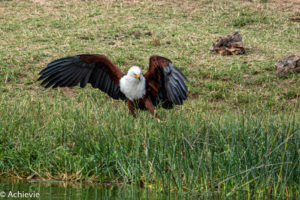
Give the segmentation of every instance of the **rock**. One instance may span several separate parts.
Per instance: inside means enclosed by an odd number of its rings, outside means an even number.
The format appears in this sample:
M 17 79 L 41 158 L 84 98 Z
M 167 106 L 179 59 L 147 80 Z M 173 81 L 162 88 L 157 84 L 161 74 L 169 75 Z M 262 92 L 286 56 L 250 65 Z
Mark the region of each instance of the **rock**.
M 242 37 L 238 31 L 235 31 L 225 37 L 221 38 L 220 38 L 210 47 L 210 51 L 214 51 L 222 55 L 231 55 L 244 54 L 245 52 L 244 44 L 242 40 Z
M 280 77 L 285 75 L 292 71 L 296 72 L 300 72 L 300 56 L 295 55 L 291 55 L 281 60 L 275 64 L 276 68 L 276 74 Z
M 144 35 L 148 36 L 152 36 L 152 33 L 149 31 L 144 34 Z

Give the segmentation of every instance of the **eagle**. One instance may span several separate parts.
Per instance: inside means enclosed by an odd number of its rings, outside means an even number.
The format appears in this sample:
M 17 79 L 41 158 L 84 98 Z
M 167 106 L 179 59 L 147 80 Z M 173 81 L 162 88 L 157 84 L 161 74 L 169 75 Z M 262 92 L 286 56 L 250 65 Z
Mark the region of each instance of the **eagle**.
M 171 60 L 164 57 L 155 55 L 150 57 L 149 62 L 149 70 L 143 75 L 139 66 L 132 66 L 126 75 L 106 56 L 98 54 L 83 54 L 79 55 L 61 58 L 50 62 L 39 74 L 38 81 L 43 80 L 40 84 L 46 88 L 67 87 L 72 87 L 80 84 L 80 88 L 84 88 L 89 82 L 93 88 L 97 88 L 106 93 L 115 100 L 119 99 L 127 101 L 129 112 L 136 118 L 135 109 L 138 109 L 148 110 L 153 116 L 157 117 L 154 113 L 155 106 L 160 105 L 166 109 L 171 109 L 175 103 L 175 105 L 182 105 L 183 101 L 187 99 L 187 87 L 185 83 L 187 79 L 181 71 L 172 64 Z

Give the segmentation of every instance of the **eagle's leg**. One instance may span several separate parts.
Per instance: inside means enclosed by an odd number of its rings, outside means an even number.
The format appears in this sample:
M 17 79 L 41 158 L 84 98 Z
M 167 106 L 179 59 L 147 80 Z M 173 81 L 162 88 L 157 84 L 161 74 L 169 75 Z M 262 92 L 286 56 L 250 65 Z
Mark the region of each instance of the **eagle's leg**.
M 155 118 L 157 118 L 157 116 L 158 115 L 154 114 L 154 110 L 155 108 L 151 101 L 150 102 L 149 98 L 145 98 L 144 101 L 145 108 L 153 115 L 154 115 Z
M 128 99 L 127 98 L 128 108 L 129 109 L 131 114 L 132 114 L 135 119 L 136 117 L 134 109 L 134 105 L 133 102 Z

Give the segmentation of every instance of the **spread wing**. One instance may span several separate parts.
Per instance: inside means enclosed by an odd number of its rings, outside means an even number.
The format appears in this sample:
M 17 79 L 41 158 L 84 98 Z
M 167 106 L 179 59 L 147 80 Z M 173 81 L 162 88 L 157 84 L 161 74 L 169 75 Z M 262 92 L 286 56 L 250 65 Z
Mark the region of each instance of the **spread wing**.
M 166 58 L 158 56 L 151 56 L 150 59 L 149 68 L 147 72 L 144 76 L 146 78 L 147 90 L 149 96 L 152 102 L 155 107 L 161 101 L 163 108 L 169 109 L 173 107 L 173 104 L 178 105 L 182 105 L 183 101 L 187 99 L 187 87 L 184 83 L 188 80 L 186 78 L 180 70 L 174 66 L 170 60 Z
M 123 75 L 120 69 L 105 56 L 96 54 L 83 54 L 75 56 L 62 58 L 57 60 L 53 61 L 47 65 L 47 67 L 40 72 L 40 76 L 38 80 L 43 80 L 42 84 L 45 88 L 54 87 L 52 88 L 61 87 L 70 87 L 78 85 L 80 82 L 80 87 L 85 87 L 87 83 L 91 83 L 92 87 L 97 88 L 101 90 L 106 93 L 114 99 L 126 99 L 124 95 L 120 90 L 119 81 Z

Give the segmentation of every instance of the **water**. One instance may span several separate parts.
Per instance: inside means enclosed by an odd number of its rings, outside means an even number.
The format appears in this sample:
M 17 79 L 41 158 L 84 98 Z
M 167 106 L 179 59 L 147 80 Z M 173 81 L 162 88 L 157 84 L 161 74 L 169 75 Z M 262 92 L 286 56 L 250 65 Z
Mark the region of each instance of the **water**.
M 203 191 L 202 194 L 188 193 L 179 193 L 171 192 L 166 188 L 164 188 L 165 192 L 160 191 L 157 189 L 144 189 L 128 185 L 114 185 L 106 186 L 94 183 L 74 183 L 59 181 L 30 180 L 25 180 L 2 178 L 0 176 L 0 200 L 5 199 L 21 199 L 25 200 L 29 199 L 54 200 L 82 200 L 115 199 L 121 200 L 126 199 L 148 199 L 152 200 L 163 199 L 222 199 L 226 198 L 220 194 L 207 193 Z M 240 194 L 241 199 L 246 199 L 247 195 L 242 193 Z M 26 195 L 32 197 L 23 197 Z M 236 200 L 236 196 L 231 196 L 235 198 Z
M 105 186 L 97 184 L 93 184 L 81 183 L 73 184 L 64 182 L 56 181 L 52 181 L 32 180 L 28 181 L 26 180 L 10 179 L 2 178 L 0 181 L 0 199 L 23 199 L 64 200 L 72 200 L 85 199 L 89 200 L 104 199 L 173 199 L 177 197 L 174 195 L 151 192 L 145 189 L 134 189 L 130 186 Z

